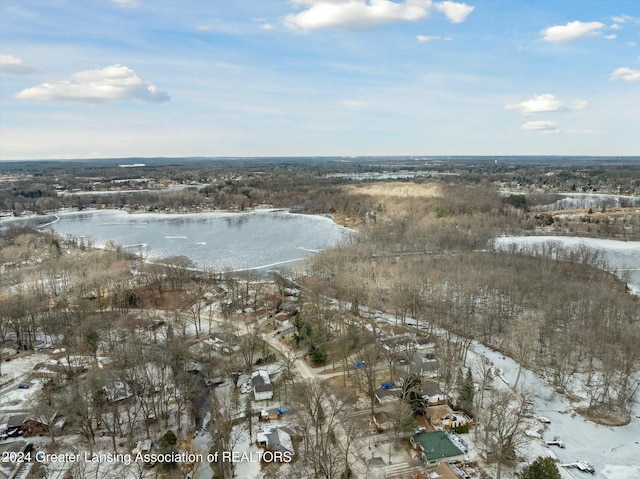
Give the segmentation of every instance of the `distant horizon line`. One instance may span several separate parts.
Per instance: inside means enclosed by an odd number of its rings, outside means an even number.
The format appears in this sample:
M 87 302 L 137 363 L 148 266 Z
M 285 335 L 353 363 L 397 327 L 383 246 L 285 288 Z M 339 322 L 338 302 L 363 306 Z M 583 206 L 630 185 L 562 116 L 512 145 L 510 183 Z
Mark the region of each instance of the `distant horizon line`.
M 146 156 L 112 157 L 76 158 L 40 158 L 18 159 L 0 159 L 0 163 L 39 162 L 70 162 L 93 161 L 129 161 L 138 160 L 147 161 L 170 160 L 214 160 L 223 161 L 236 160 L 299 159 L 307 160 L 312 159 L 337 160 L 378 159 L 408 159 L 419 161 L 450 159 L 554 159 L 560 158 L 565 159 L 633 159 L 640 160 L 640 155 L 565 155 L 561 154 L 531 155 L 522 154 L 506 155 L 500 155 L 298 155 L 276 156 L 272 155 L 256 156 Z M 144 165 L 135 165 L 142 167 Z

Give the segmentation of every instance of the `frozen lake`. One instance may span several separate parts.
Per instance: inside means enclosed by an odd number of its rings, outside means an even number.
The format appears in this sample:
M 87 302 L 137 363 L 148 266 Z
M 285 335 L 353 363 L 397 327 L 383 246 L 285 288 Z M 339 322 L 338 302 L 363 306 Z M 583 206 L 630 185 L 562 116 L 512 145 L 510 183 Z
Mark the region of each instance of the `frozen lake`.
M 558 435 L 566 445 L 565 449 L 554 447 L 548 449 L 558 457 L 561 463 L 571 463 L 577 460 L 587 460 L 596 470 L 594 476 L 571 469 L 567 476 L 577 478 L 595 477 L 601 479 L 640 479 L 640 421 L 638 417 L 640 405 L 636 404 L 630 424 L 620 427 L 612 427 L 595 424 L 574 413 L 573 406 L 565 397 L 554 392 L 552 387 L 530 370 L 523 367 L 519 384 L 526 391 L 530 393 L 537 414 L 548 417 L 551 421 L 544 434 L 546 441 Z M 474 341 L 470 356 L 474 361 L 484 356 L 503 371 L 503 376 L 511 386 L 517 377 L 518 365 L 515 361 Z M 541 445 L 541 441 L 531 440 Z
M 263 210 L 249 213 L 141 214 L 131 214 L 117 210 L 102 210 L 98 211 L 66 213 L 38 218 L 38 223 L 42 229 L 50 229 L 64 236 L 91 239 L 95 246 L 102 247 L 109 241 L 113 241 L 119 245 L 150 259 L 156 259 L 180 255 L 189 256 L 199 267 L 211 267 L 218 271 L 224 268 L 239 270 L 253 269 L 264 270 L 288 266 L 320 250 L 337 244 L 352 235 L 353 231 L 335 224 L 329 218 L 288 213 L 284 211 Z
M 558 193 L 563 197 L 552 204 L 535 207 L 536 210 L 559 210 L 582 209 L 593 208 L 591 209 L 609 208 L 636 207 L 640 206 L 640 197 L 636 196 L 607 194 L 589 193 Z

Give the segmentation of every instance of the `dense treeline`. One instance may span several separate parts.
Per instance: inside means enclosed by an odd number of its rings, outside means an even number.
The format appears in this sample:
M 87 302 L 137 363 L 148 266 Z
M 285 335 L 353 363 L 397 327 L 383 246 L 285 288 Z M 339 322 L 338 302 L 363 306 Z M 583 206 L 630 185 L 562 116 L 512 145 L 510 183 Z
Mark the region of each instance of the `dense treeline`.
M 403 175 L 405 179 L 417 174 L 416 181 L 444 176 L 449 183 L 501 186 L 505 189 L 529 188 L 544 192 L 567 191 L 640 195 L 640 164 L 629 160 L 551 159 L 547 160 L 500 158 L 495 164 L 493 158 L 478 158 L 419 161 L 405 158 L 311 159 L 284 159 L 197 160 L 193 159 L 145 160 L 146 166 L 138 168 L 121 168 L 117 164 L 131 162 L 126 160 L 107 160 L 60 162 L 3 162 L 3 187 L 0 191 L 0 209 L 16 214 L 26 211 L 41 213 L 61 208 L 110 207 L 125 207 L 156 210 L 185 208 L 230 209 L 244 209 L 267 203 L 277 207 L 298 207 L 300 211 L 312 213 L 334 210 L 354 215 L 373 205 L 363 204 L 359 198 L 340 198 L 341 186 L 350 182 L 349 175 L 372 172 Z M 169 185 L 199 185 L 201 189 L 191 188 L 168 191 L 153 191 Z M 528 198 L 529 205 L 551 198 L 542 196 Z M 91 191 L 111 191 L 109 195 L 91 195 Z M 143 191 L 117 194 L 118 189 Z M 61 195 L 63 191 L 84 194 Z
M 351 244 L 323 252 L 312 259 L 311 273 L 305 283 L 320 293 L 354 303 L 394 312 L 399 321 L 412 317 L 465 338 L 473 338 L 509 354 L 522 364 L 545 374 L 553 385 L 565 393 L 584 390 L 588 397 L 590 411 L 609 416 L 618 412 L 628 413 L 638 386 L 633 376 L 639 367 L 640 317 L 637 301 L 613 275 L 602 271 L 602 258 L 585 251 L 564 251 L 550 245 L 543 247 L 536 258 L 513 251 L 499 252 L 491 251 L 489 237 L 519 226 L 518 215 L 491 193 L 481 189 L 452 189 L 442 198 L 404 200 L 404 212 L 365 227 L 358 239 Z M 468 341 L 451 337 L 451 357 L 463 357 Z M 445 382 L 452 383 L 454 371 L 445 372 Z M 438 215 L 437 208 L 448 210 L 447 216 Z

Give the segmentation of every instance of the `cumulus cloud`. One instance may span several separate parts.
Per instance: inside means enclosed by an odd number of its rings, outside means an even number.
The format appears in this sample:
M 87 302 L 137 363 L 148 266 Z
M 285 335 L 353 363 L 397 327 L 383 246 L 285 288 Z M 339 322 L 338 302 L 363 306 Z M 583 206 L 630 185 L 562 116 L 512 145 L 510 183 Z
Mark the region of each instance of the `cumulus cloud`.
M 569 106 L 565 106 L 561 101 L 557 99 L 555 95 L 547 93 L 548 94 L 535 95 L 530 99 L 514 104 L 506 105 L 506 109 L 518 110 L 523 116 L 530 116 L 535 114 L 573 110 L 581 110 L 586 109 L 589 105 L 588 101 L 583 99 L 577 98 L 573 100 Z
M 524 115 L 529 115 L 537 113 L 542 113 L 559 111 L 562 107 L 562 105 L 560 101 L 556 99 L 555 95 L 551 94 L 543 94 L 539 95 L 534 95 L 531 99 L 515 104 L 507 105 L 506 108 L 520 111 Z
M 627 82 L 635 82 L 640 81 L 640 70 L 634 70 L 630 68 L 626 67 L 622 67 L 615 70 L 610 77 L 611 80 L 623 80 Z
M 451 41 L 452 37 L 447 36 L 447 37 L 436 36 L 422 35 L 417 35 L 417 41 L 421 43 L 429 42 L 434 41 Z
M 535 121 L 530 121 L 522 125 L 520 129 L 527 131 L 535 131 L 546 134 L 557 133 L 561 132 L 558 126 L 555 122 L 544 120 L 539 120 Z
M 548 42 L 564 42 L 576 40 L 582 38 L 592 37 L 600 34 L 605 25 L 599 22 L 588 22 L 572 21 L 574 22 L 569 22 L 565 25 L 552 26 L 542 31 L 543 39 Z
M 25 75 L 30 74 L 36 71 L 36 69 L 32 67 L 25 65 L 22 59 L 10 55 L 6 55 L 0 54 L 0 73 L 4 74 L 21 75 Z
M 292 2 L 303 6 L 303 10 L 298 13 L 287 15 L 284 19 L 284 25 L 293 30 L 309 30 L 330 28 L 357 29 L 371 28 L 382 24 L 394 22 L 411 22 L 426 18 L 432 8 L 443 12 L 451 22 L 459 23 L 465 20 L 473 8 L 464 4 L 448 1 L 433 4 L 432 0 L 406 0 L 399 2 L 388 0 L 294 0 Z
M 474 7 L 467 5 L 463 3 L 458 3 L 451 1 L 442 1 L 444 2 L 434 4 L 435 9 L 445 14 L 448 19 L 454 23 L 461 23 L 465 21 L 467 17 L 474 9 Z
M 132 70 L 125 66 L 119 65 L 113 65 L 101 69 L 87 70 L 73 74 L 69 80 L 63 80 L 52 83 L 44 83 L 34 87 L 25 89 L 17 93 L 15 97 L 19 99 L 76 101 L 92 103 L 101 103 L 128 100 L 138 100 L 154 102 L 169 101 L 168 93 L 160 91 L 153 85 L 144 81 Z
M 615 34 L 609 34 L 611 35 L 607 35 L 606 34 L 605 39 L 612 40 L 617 38 L 617 35 Z

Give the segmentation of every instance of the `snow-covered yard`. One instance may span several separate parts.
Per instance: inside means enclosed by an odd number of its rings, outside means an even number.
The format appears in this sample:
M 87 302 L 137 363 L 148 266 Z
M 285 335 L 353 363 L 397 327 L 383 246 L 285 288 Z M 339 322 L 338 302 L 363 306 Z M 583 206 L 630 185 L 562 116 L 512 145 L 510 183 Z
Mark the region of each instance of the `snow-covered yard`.
M 7 362 L 3 362 L 2 367 L 2 376 L 0 376 L 0 384 L 4 384 L 0 390 L 0 409 L 4 411 L 28 409 L 41 389 L 41 381 L 29 379 L 35 365 L 47 359 L 49 357 L 40 353 L 31 354 L 19 356 Z M 21 383 L 29 388 L 17 388 Z
M 640 479 L 640 429 L 639 408 L 636 403 L 630 424 L 620 427 L 603 426 L 589 421 L 574 412 L 571 404 L 567 398 L 555 392 L 551 386 L 531 371 L 523 368 L 520 376 L 519 388 L 530 393 L 536 413 L 548 417 L 551 421 L 544 434 L 544 439 L 548 440 L 558 435 L 567 446 L 563 449 L 554 447 L 553 452 L 559 459 L 560 464 L 572 463 L 578 460 L 585 460 L 595 468 L 594 477 L 602 479 Z M 510 384 L 514 383 L 519 365 L 513 360 L 474 341 L 469 355 L 470 365 L 484 356 L 503 372 L 502 376 Z M 540 440 L 532 440 L 524 452 L 532 460 L 541 454 L 540 447 L 545 448 Z M 570 477 L 590 477 L 572 468 Z M 494 385 L 509 387 L 501 381 L 494 381 Z

